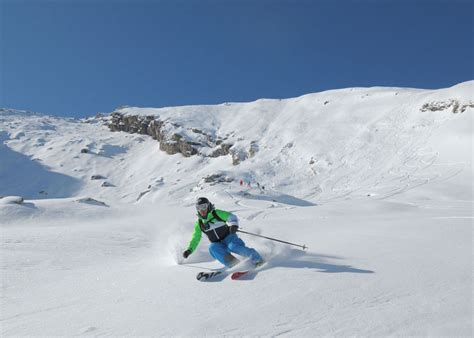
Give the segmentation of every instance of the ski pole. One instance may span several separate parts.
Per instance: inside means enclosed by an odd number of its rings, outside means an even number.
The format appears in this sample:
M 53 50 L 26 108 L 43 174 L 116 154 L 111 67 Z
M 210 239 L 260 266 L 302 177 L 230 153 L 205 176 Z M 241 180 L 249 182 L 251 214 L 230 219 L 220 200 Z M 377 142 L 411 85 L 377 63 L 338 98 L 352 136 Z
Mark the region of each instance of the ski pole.
M 296 244 L 289 242 L 277 239 L 264 236 L 253 233 L 248 232 L 241 230 L 236 230 L 239 232 L 255 236 L 271 240 L 287 244 L 295 246 L 300 247 L 304 250 L 308 249 L 307 248 L 306 245 L 302 245 Z

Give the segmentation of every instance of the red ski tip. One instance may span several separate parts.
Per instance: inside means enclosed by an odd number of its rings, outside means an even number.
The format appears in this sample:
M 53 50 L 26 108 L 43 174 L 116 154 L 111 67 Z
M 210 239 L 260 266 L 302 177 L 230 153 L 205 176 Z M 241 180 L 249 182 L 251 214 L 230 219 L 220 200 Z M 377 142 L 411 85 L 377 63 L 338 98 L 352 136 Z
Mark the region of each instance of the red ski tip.
M 241 278 L 243 276 L 249 272 L 250 271 L 242 271 L 240 272 L 235 272 L 231 275 L 231 279 L 234 280 Z

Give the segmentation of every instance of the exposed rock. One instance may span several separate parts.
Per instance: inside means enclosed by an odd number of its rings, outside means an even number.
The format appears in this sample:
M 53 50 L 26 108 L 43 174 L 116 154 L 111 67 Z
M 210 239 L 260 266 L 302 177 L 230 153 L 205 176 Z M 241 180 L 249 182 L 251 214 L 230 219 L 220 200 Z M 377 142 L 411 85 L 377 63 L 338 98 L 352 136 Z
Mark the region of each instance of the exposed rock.
M 259 150 L 259 148 L 258 144 L 254 141 L 252 141 L 247 151 L 241 147 L 243 146 L 231 148 L 230 151 L 232 158 L 232 164 L 234 165 L 238 165 L 242 162 L 250 158 L 254 157 Z
M 180 153 L 184 155 L 185 157 L 189 157 L 198 153 L 198 151 L 195 147 L 194 148 L 195 144 L 186 142 L 181 135 L 177 134 L 171 135 L 171 140 L 166 140 L 160 141 L 160 150 L 162 150 L 169 154 L 175 154 Z
M 232 145 L 225 144 L 223 140 L 219 138 L 215 139 L 210 135 L 196 128 L 186 128 L 178 124 L 167 120 L 163 121 L 154 116 L 145 116 L 127 115 L 117 112 L 113 112 L 110 117 L 108 127 L 113 131 L 122 131 L 149 135 L 160 143 L 160 150 L 164 151 L 169 154 L 174 154 L 181 153 L 183 156 L 188 157 L 198 154 L 209 157 L 227 156 Z M 209 150 L 218 147 L 215 151 Z M 189 138 L 188 134 L 195 135 L 190 137 Z
M 424 112 L 429 111 L 441 111 L 452 108 L 451 109 L 451 110 L 454 114 L 459 113 L 463 113 L 468 107 L 470 108 L 474 108 L 474 103 L 470 102 L 466 104 L 462 104 L 457 100 L 452 99 L 448 101 L 444 101 L 425 103 L 420 109 L 420 111 Z
M 75 201 L 76 202 L 80 203 L 84 203 L 93 205 L 102 206 L 108 207 L 109 206 L 105 203 L 101 201 L 99 201 L 89 197 L 85 197 L 87 198 L 81 198 Z
M 136 200 L 137 201 L 138 201 L 144 196 L 152 190 L 150 189 L 145 191 L 144 191 L 140 193 Z
M 211 185 L 213 185 L 219 183 L 229 183 L 233 181 L 234 179 L 230 177 L 228 177 L 223 174 L 214 174 L 204 177 L 203 179 L 205 183 L 211 183 Z
M 211 157 L 216 157 L 228 155 L 230 152 L 231 145 L 223 143 L 220 143 L 220 146 L 209 155 Z
M 238 150 L 231 150 L 232 162 L 233 166 L 238 165 L 242 162 L 246 160 L 248 157 L 248 153 L 244 152 L 246 151 Z
M 254 141 L 252 141 L 250 145 L 249 152 L 248 150 L 249 156 L 250 158 L 254 157 L 257 152 L 259 151 L 259 147 L 257 143 Z
M 235 180 L 231 177 L 226 176 L 226 174 L 222 173 L 217 173 L 219 174 L 215 174 L 207 176 L 201 179 L 198 184 L 194 187 L 190 189 L 190 192 L 196 192 L 202 190 L 203 190 L 206 185 L 207 184 L 212 185 L 210 186 L 220 183 L 229 183 L 234 181 Z

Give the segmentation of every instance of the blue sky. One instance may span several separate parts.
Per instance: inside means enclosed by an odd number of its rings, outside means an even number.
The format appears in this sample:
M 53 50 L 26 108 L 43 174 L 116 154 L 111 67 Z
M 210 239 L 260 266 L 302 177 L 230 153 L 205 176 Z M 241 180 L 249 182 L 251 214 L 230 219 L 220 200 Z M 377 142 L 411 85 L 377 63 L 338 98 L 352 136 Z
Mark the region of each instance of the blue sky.
M 202 0 L 198 1 L 104 0 L 89 1 L 59 0 L 1 0 L 1 58 L 0 107 L 22 109 L 62 116 L 85 117 L 101 112 L 109 112 L 121 105 L 152 107 L 250 101 L 260 98 L 286 98 L 329 89 L 363 86 L 387 86 L 429 88 L 442 88 L 473 79 L 474 1 L 447 0 L 443 1 L 383 1 L 304 1 L 262 0 L 246 1 Z

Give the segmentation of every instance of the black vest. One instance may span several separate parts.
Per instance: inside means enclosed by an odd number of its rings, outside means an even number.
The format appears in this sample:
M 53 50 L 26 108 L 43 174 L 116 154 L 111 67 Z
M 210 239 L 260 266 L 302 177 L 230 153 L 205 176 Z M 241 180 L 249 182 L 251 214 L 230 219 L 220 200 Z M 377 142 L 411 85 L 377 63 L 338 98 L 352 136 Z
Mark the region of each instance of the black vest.
M 201 231 L 209 237 L 210 242 L 218 242 L 224 239 L 230 232 L 228 227 L 224 220 L 219 217 L 215 210 L 212 210 L 211 213 L 212 217 L 210 218 L 208 222 L 204 223 L 200 216 L 198 221 Z M 223 223 L 217 226 L 213 226 L 217 223 Z

